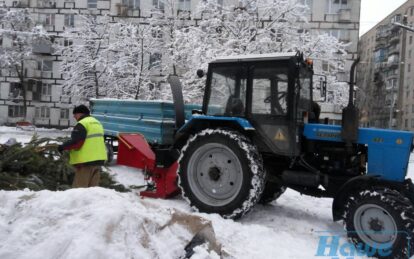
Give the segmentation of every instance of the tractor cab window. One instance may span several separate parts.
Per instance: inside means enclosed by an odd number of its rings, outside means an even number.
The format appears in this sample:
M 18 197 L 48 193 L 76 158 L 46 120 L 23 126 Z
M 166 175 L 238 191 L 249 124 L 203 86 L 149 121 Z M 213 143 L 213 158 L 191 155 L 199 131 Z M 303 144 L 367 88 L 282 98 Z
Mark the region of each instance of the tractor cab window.
M 255 114 L 284 115 L 288 114 L 287 113 L 288 81 L 287 70 L 280 68 L 270 68 L 267 67 L 263 68 L 254 68 L 253 81 L 252 106 L 252 113 Z
M 233 67 L 220 66 L 212 69 L 211 83 L 207 114 L 210 115 L 237 116 L 244 116 L 246 104 L 246 94 L 247 74 L 248 74 L 244 68 L 232 66 Z
M 303 68 L 300 72 L 299 79 L 298 77 L 296 89 L 299 91 L 298 109 L 297 108 L 298 114 L 298 118 L 302 118 L 303 116 L 303 112 L 309 112 L 311 111 L 312 99 L 312 90 L 311 92 L 312 83 L 311 85 L 312 76 L 311 72 Z

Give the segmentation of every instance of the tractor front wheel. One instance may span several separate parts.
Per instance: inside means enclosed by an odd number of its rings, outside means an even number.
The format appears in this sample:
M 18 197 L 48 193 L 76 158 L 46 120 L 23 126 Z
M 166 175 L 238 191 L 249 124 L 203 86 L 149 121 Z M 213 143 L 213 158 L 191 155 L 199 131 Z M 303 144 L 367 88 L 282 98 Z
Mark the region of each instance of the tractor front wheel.
M 218 129 L 214 130 L 208 129 L 197 134 L 188 141 L 186 146 L 182 150 L 179 173 L 180 185 L 183 191 L 183 196 L 195 207 L 200 211 L 210 213 L 217 213 L 227 218 L 236 218 L 240 217 L 248 211 L 257 203 L 264 189 L 264 184 L 265 174 L 261 157 L 256 148 L 246 137 L 237 132 Z
M 380 258 L 407 258 L 413 254 L 414 250 L 414 243 L 411 239 L 414 228 L 414 207 L 410 200 L 398 191 L 387 188 L 377 188 L 370 190 L 364 190 L 356 193 L 349 198 L 345 206 L 345 225 L 349 239 L 358 247 L 364 247 L 364 250 L 369 252 L 368 256 L 374 256 Z

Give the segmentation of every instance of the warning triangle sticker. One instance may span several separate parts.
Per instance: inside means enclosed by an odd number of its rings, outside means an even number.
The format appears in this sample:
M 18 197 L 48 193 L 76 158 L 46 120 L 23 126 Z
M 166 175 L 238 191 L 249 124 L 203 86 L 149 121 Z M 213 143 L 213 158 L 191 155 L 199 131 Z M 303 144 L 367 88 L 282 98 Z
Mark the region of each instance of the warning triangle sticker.
M 280 141 L 286 141 L 286 139 L 283 133 L 282 134 L 282 130 L 279 129 L 276 134 L 274 138 L 275 140 Z

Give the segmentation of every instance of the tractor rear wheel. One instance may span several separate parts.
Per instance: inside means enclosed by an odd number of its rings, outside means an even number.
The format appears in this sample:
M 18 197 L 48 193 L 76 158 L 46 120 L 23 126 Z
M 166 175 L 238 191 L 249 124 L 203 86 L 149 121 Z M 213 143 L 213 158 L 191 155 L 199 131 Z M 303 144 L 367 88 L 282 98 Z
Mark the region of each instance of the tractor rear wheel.
M 383 258 L 407 258 L 413 254 L 414 250 L 414 243 L 411 237 L 414 230 L 414 207 L 410 200 L 398 191 L 387 188 L 377 188 L 370 190 L 364 190 L 354 194 L 348 200 L 345 206 L 345 214 L 344 221 L 349 239 L 358 247 L 363 246 L 365 251 L 369 251 L 368 256 Z
M 190 205 L 196 207 L 200 212 L 217 213 L 227 218 L 239 218 L 251 209 L 258 201 L 263 191 L 264 187 L 265 172 L 260 154 L 255 146 L 243 135 L 237 132 L 218 129 L 214 130 L 208 129 L 197 134 L 189 140 L 183 149 L 180 161 L 179 177 L 183 195 L 190 203 Z

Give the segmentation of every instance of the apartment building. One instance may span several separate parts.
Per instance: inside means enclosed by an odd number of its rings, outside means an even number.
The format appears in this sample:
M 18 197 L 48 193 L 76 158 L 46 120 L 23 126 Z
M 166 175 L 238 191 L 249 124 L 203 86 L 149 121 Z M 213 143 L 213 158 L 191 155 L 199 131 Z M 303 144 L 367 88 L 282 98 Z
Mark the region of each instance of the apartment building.
M 71 114 L 71 109 L 76 100 L 62 95 L 61 83 L 63 79 L 59 69 L 59 56 L 53 55 L 52 47 L 44 43 L 34 47 L 34 54 L 31 59 L 27 61 L 25 73 L 28 106 L 26 119 L 39 126 L 54 127 L 66 127 L 74 124 Z M 0 4 L 13 8 L 28 8 L 37 21 L 50 33 L 59 35 L 68 27 L 76 27 L 78 23 L 77 15 L 87 13 L 98 15 L 104 15 L 108 14 L 118 19 L 127 19 L 139 22 L 150 15 L 152 9 L 162 9 L 166 8 L 164 0 L 17 0 L 3 0 Z M 361 0 L 297 0 L 309 6 L 308 23 L 303 25 L 304 29 L 308 30 L 314 33 L 328 33 L 349 44 L 347 48 L 348 52 L 347 61 L 343 72 L 337 75 L 339 80 L 348 80 L 348 72 L 353 59 L 357 57 L 357 50 L 359 27 L 360 5 Z M 18 90 L 18 76 L 4 69 L 0 74 L 0 125 L 5 124 L 13 125 L 15 122 L 23 119 L 22 95 Z M 191 13 L 195 11 L 197 5 L 200 0 L 176 0 L 177 10 Z M 335 105 L 327 105 L 322 107 L 324 114 L 338 117 L 339 109 Z M 150 56 L 147 62 L 153 62 L 167 58 L 159 55 Z M 198 16 L 191 20 L 186 20 L 187 23 L 197 23 Z M 330 67 L 326 64 L 322 64 L 323 68 L 327 71 Z M 0 44 L 7 44 L 6 40 L 1 40 Z M 238 0 L 221 0 L 220 2 Z
M 392 128 L 408 130 L 414 130 L 414 89 L 412 67 L 414 64 L 413 53 L 414 49 L 413 38 L 413 33 L 394 25 L 395 22 L 402 23 L 405 15 L 407 17 L 408 25 L 412 25 L 414 21 L 414 0 L 408 0 L 360 38 L 360 46 L 359 51 L 361 59 L 361 64 L 358 68 L 358 80 L 357 84 L 359 88 L 357 99 L 358 105 L 361 111 L 361 121 L 364 126 L 368 126 L 382 128 Z

